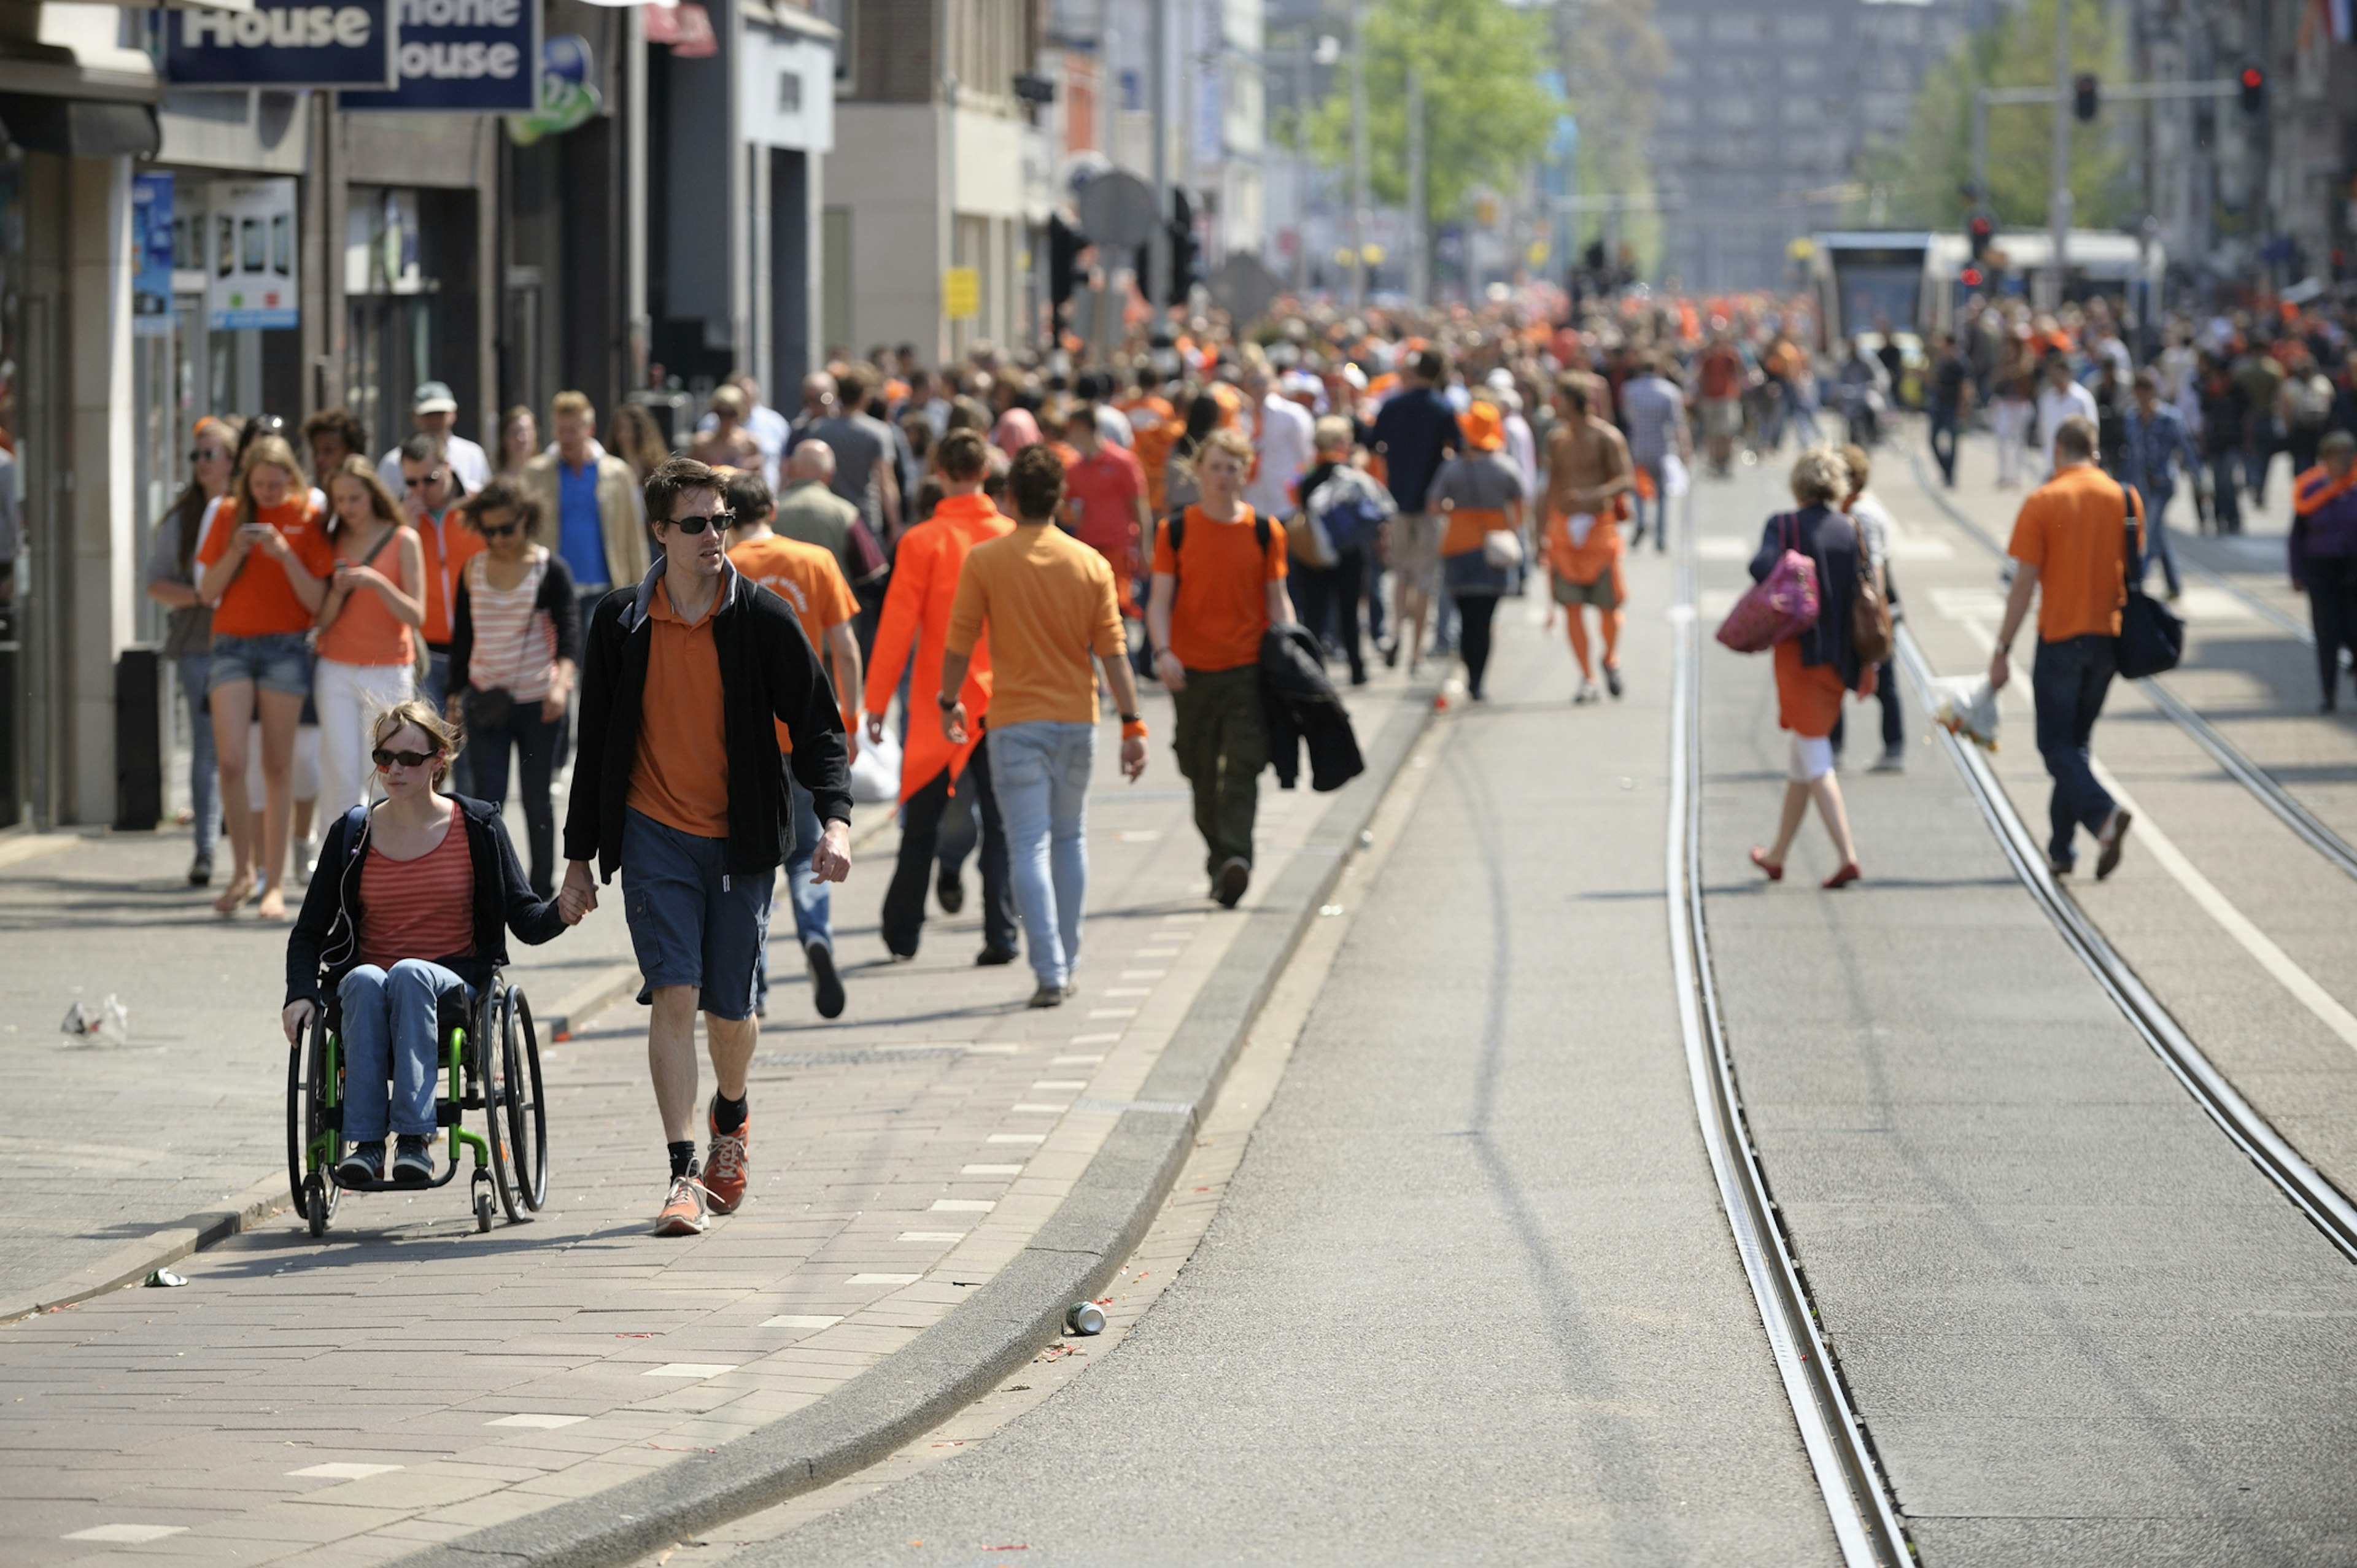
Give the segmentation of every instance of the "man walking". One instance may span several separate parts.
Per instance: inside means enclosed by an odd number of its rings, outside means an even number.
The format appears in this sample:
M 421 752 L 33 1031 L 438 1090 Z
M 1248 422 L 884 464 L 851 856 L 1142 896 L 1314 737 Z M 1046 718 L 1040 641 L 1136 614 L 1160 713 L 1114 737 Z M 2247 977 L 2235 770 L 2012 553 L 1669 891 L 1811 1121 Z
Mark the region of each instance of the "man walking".
M 2146 504 L 2152 548 L 2163 566 L 2169 599 L 2181 597 L 2181 584 L 2165 515 L 2178 483 L 2177 467 L 2181 461 L 2188 479 L 2198 483 L 2202 459 L 2177 409 L 2159 401 L 2158 377 L 2149 368 L 2135 373 L 2131 404 L 2123 415 L 2123 478 L 2138 490 Z
M 1930 446 L 1941 470 L 1944 488 L 1955 489 L 1955 468 L 1961 424 L 1971 406 L 1975 385 L 1973 366 L 1951 332 L 1942 332 L 1937 339 L 1938 349 L 1932 370 L 1930 392 L 1927 402 Z
M 1635 467 L 1651 478 L 1656 553 L 1665 550 L 1668 507 L 1667 457 L 1674 452 L 1690 465 L 1692 449 L 1683 392 L 1663 373 L 1663 360 L 1650 352 L 1640 359 L 1638 374 L 1622 389 L 1621 399 L 1630 456 Z M 1645 532 L 1646 497 L 1641 489 L 1634 493 L 1634 523 L 1631 544 L 1641 545 Z
M 2060 352 L 2050 352 L 2042 363 L 2043 382 L 2037 398 L 2037 424 L 2044 443 L 2046 466 L 2050 478 L 2059 474 L 2056 441 L 2060 425 L 2072 417 L 2083 417 L 2093 429 L 2100 426 L 2101 412 L 2092 391 L 2072 378 L 2068 360 Z
M 1255 454 L 1243 499 L 1258 514 L 1282 523 L 1297 506 L 1295 486 L 1313 460 L 1314 416 L 1304 406 L 1275 391 L 1265 359 L 1255 353 L 1248 358 L 1239 383 L 1245 397 L 1249 431 Z
M 1270 758 L 1261 699 L 1259 668 L 1262 638 L 1272 625 L 1291 625 L 1285 531 L 1242 502 L 1241 494 L 1253 448 L 1241 431 L 1223 427 L 1208 435 L 1195 464 L 1201 499 L 1160 525 L 1154 552 L 1147 626 L 1156 651 L 1156 671 L 1176 703 L 1174 750 L 1193 793 L 1195 822 L 1206 843 L 1211 897 L 1232 908 L 1250 886 L 1257 776 Z
M 1426 628 L 1439 585 L 1442 517 L 1426 509 L 1427 490 L 1444 458 L 1458 450 L 1463 441 L 1456 415 L 1442 390 L 1449 376 L 1448 360 L 1439 350 L 1420 349 L 1409 363 L 1406 389 L 1384 402 L 1373 426 L 1373 451 L 1398 510 L 1384 526 L 1395 586 L 1392 640 L 1385 648 L 1386 663 L 1396 665 L 1402 642 L 1405 644 L 1411 678 L 1420 671 Z M 1154 639 L 1159 659 L 1168 646 L 1158 634 Z
M 2007 550 L 2018 564 L 1988 675 L 1992 689 L 2002 689 L 2009 676 L 2008 652 L 2035 594 L 2039 600 L 2039 643 L 2032 674 L 2038 746 L 2054 784 L 2050 803 L 2050 868 L 2058 875 L 2069 874 L 2075 862 L 2074 832 L 2083 825 L 2094 834 L 2099 849 L 2096 874 L 2100 881 L 2115 870 L 2131 818 L 2093 777 L 2089 753 L 2092 733 L 2116 668 L 2115 646 L 2126 594 L 2129 532 L 2134 528 L 2140 549 L 2144 518 L 2138 499 L 2095 467 L 2096 431 L 2093 420 L 2072 414 L 2053 434 L 2058 473 L 2023 501 Z
M 648 477 L 645 501 L 662 556 L 634 587 L 615 590 L 598 607 L 587 638 L 580 741 L 564 837 L 568 865 L 560 899 L 569 921 L 597 908 L 599 882 L 623 873 L 626 913 L 651 1014 L 648 1059 L 669 1156 L 670 1190 L 654 1225 L 658 1234 L 688 1236 L 706 1228 L 706 1208 L 728 1214 L 743 1203 L 748 1185 L 747 1079 L 759 1034 L 752 1015 L 755 961 L 770 888 L 791 843 L 792 817 L 774 725 L 782 721 L 793 738 L 792 768 L 823 824 L 810 868 L 819 882 L 841 882 L 848 873 L 851 805 L 845 741 L 833 691 L 787 604 L 737 572 L 724 553 L 727 517 L 717 474 L 693 459 L 672 457 Z M 697 1010 L 704 1012 L 717 1092 L 708 1110 L 709 1157 L 700 1169 L 691 1132 L 698 1077 L 693 1046 Z
M 776 509 L 767 483 L 756 473 L 739 473 L 727 479 L 723 496 L 735 521 L 728 549 L 729 561 L 738 571 L 787 602 L 809 640 L 831 665 L 831 682 L 846 734 L 846 757 L 856 761 L 857 751 L 855 703 L 861 687 L 861 656 L 851 625 L 858 607 L 833 555 L 817 546 L 779 536 L 770 527 Z M 829 1020 L 841 1015 L 846 999 L 833 952 L 830 895 L 809 868 L 822 832 L 811 790 L 789 776 L 795 841 L 783 864 L 797 938 L 812 979 L 814 1010 Z M 773 900 L 765 908 L 761 960 L 757 964 L 755 1015 L 765 1018 L 768 985 L 767 929 Z M 784 723 L 776 725 L 780 753 L 791 768 L 793 739 Z
M 1103 554 L 1052 526 L 1064 491 L 1064 467 L 1044 443 L 1017 455 L 1007 482 L 1017 524 L 1009 535 L 976 544 L 967 557 L 952 611 L 937 693 L 942 735 L 954 746 L 968 745 L 973 719 L 963 701 L 969 660 L 985 634 L 991 639 L 995 684 L 986 750 L 1006 822 L 1007 855 L 1037 983 L 1030 1006 L 1058 1006 L 1071 992 L 1086 887 L 1085 806 L 1099 715 L 1094 659 L 1122 715 L 1122 773 L 1134 783 L 1146 767 L 1146 727 L 1139 714 L 1112 567 Z
M 413 397 L 413 421 L 415 432 L 436 439 L 455 474 L 454 499 L 481 489 L 490 480 L 491 466 L 482 446 L 455 432 L 457 403 L 450 386 L 436 380 L 419 383 Z M 384 454 L 378 466 L 379 478 L 397 494 L 400 488 L 402 448 L 397 446 Z
M 1560 417 L 1548 435 L 1545 532 L 1554 601 L 1565 610 L 1568 639 L 1582 677 L 1573 701 L 1583 705 L 1599 700 L 1584 616 L 1590 606 L 1598 611 L 1605 677 L 1615 698 L 1623 693 L 1618 646 L 1625 618 L 1624 546 L 1616 521 L 1633 484 L 1631 459 L 1619 428 L 1594 413 L 1592 379 L 1581 372 L 1566 372 L 1558 380 L 1556 398 Z
M 839 387 L 835 377 L 822 371 L 806 377 L 803 383 L 804 416 L 793 429 L 789 453 L 809 440 L 824 441 L 834 456 L 835 467 L 829 483 L 834 494 L 853 504 L 877 542 L 888 544 L 899 532 L 901 512 L 893 445 L 888 428 L 859 410 L 867 386 L 857 366 L 846 371 L 847 384 Z
M 870 738 L 881 740 L 890 703 L 908 667 L 912 704 L 939 688 L 952 605 L 971 550 L 1014 529 L 982 491 L 988 450 L 979 433 L 963 429 L 945 436 L 935 455 L 945 494 L 928 521 L 911 529 L 900 542 L 866 683 L 865 704 Z M 985 967 L 1011 962 L 1016 956 L 1016 907 L 988 753 L 968 741 L 949 742 L 937 723 L 911 716 L 904 745 L 900 793 L 903 819 L 897 865 L 881 908 L 880 935 L 896 960 L 916 956 L 937 855 L 941 821 L 953 793 L 968 789 L 979 840 L 983 888 L 984 946 L 975 961 Z M 977 738 L 992 701 L 993 677 L 989 650 L 969 639 L 960 689 Z
M 594 440 L 595 410 L 586 393 L 565 390 L 551 402 L 554 450 L 534 455 L 525 465 L 522 480 L 539 502 L 542 517 L 555 520 L 556 551 L 571 571 L 580 599 L 582 623 L 586 628 L 598 603 L 615 585 L 635 583 L 648 569 L 649 554 L 640 493 L 629 464 L 607 452 Z

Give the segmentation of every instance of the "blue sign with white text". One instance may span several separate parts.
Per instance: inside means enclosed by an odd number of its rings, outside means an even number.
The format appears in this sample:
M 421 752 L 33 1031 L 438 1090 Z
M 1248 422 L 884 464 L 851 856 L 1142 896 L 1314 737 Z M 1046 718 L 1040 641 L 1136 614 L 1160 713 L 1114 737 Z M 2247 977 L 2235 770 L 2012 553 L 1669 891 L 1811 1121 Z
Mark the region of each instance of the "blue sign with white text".
M 530 113 L 538 106 L 537 70 L 540 52 L 538 0 L 393 0 L 399 33 L 396 88 L 387 92 L 345 92 L 339 105 L 347 110 L 429 110 L 468 113 Z
M 244 13 L 207 8 L 162 12 L 166 43 L 166 77 L 173 84 L 206 87 L 347 88 L 381 89 L 393 85 L 396 34 L 389 10 L 395 0 L 341 0 L 336 5 L 261 6 Z
M 173 291 L 174 251 L 174 177 L 168 172 L 135 174 L 132 208 L 135 266 L 133 284 L 133 330 L 136 337 L 165 337 L 172 333 L 176 320 Z

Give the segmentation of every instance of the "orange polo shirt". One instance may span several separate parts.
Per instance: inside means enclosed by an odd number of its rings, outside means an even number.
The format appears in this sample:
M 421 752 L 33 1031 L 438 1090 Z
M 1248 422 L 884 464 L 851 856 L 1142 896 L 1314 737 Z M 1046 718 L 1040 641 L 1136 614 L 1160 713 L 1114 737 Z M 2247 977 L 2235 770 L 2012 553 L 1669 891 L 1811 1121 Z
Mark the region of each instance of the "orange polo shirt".
M 856 616 L 857 604 L 831 550 L 773 534 L 730 546 L 728 558 L 742 575 L 780 596 L 794 610 L 804 632 L 832 674 L 824 640 L 829 631 Z M 791 754 L 793 748 L 787 725 L 776 721 L 780 753 Z M 845 714 L 846 729 L 856 722 L 856 714 Z M 837 703 L 841 707 L 845 695 L 837 690 Z
M 650 606 L 650 648 L 635 760 L 627 798 L 628 807 L 682 832 L 708 839 L 728 835 L 728 776 L 722 685 L 712 625 L 718 597 L 697 623 L 685 622 L 673 609 L 664 581 L 657 581 Z
M 960 696 L 967 707 L 969 741 L 954 747 L 941 732 L 936 705 L 943 649 L 961 573 L 974 546 L 1011 532 L 1015 525 L 979 492 L 943 498 L 931 517 L 900 539 L 867 671 L 864 701 L 868 714 L 887 713 L 905 665 L 910 669 L 909 720 L 902 763 L 900 797 L 903 802 L 946 769 L 954 784 L 982 732 L 977 720 L 989 711 L 993 689 L 988 639 L 976 644 Z

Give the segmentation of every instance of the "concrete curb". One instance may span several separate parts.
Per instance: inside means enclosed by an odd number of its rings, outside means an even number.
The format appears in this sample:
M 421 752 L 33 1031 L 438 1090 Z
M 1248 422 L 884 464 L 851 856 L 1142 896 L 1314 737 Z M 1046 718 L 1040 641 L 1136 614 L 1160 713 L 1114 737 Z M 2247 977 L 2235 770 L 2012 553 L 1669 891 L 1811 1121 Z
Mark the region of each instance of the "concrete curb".
M 1369 747 L 1364 786 L 1335 800 L 1211 975 L 1138 1093 L 1139 1102 L 1185 1103 L 1188 1112 L 1126 1111 L 1071 1190 L 1028 1247 L 949 1316 L 834 1394 L 733 1442 L 621 1485 L 398 1558 L 393 1568 L 482 1568 L 489 1563 L 531 1563 L 539 1568 L 610 1568 L 707 1528 L 815 1489 L 866 1467 L 941 1423 L 1024 1365 L 1060 1333 L 1065 1308 L 1102 1290 L 1144 1235 L 1190 1149 L 1202 1118 L 1276 980 L 1433 713 L 1429 689 L 1406 690 Z
M 239 1194 L 226 1199 L 223 1208 L 199 1211 L 123 1247 L 79 1271 L 11 1299 L 0 1299 L 0 1324 L 9 1323 L 57 1307 L 79 1303 L 141 1280 L 152 1271 L 236 1235 L 293 1205 L 283 1167 Z

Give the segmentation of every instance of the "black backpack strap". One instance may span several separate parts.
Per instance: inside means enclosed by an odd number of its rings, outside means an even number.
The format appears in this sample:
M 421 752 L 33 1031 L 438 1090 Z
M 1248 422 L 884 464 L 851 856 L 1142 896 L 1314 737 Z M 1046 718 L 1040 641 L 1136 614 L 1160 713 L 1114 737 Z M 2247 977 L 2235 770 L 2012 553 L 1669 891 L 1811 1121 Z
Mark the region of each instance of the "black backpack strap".
M 2141 583 L 2143 575 L 2143 548 L 2136 526 L 2137 510 L 2141 500 L 2134 488 L 2123 482 L 2121 486 L 2123 508 L 2123 529 L 2126 551 L 2127 584 L 2132 589 Z

